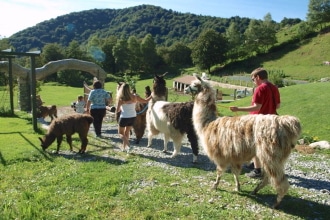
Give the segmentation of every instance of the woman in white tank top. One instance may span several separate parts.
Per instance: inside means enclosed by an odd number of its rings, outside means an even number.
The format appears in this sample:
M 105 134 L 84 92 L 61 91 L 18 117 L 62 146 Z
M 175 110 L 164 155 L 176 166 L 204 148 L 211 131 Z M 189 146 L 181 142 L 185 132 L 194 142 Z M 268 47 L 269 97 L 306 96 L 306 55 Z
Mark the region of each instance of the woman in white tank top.
M 132 127 L 136 118 L 136 113 L 135 106 L 137 102 L 146 103 L 151 99 L 151 96 L 147 97 L 149 98 L 144 99 L 135 94 L 132 94 L 130 89 L 129 84 L 123 83 L 120 87 L 118 91 L 117 99 L 116 114 L 120 111 L 120 116 L 118 122 L 118 132 L 123 142 L 121 149 L 124 151 L 125 150 L 129 151 L 130 147 L 129 138 Z

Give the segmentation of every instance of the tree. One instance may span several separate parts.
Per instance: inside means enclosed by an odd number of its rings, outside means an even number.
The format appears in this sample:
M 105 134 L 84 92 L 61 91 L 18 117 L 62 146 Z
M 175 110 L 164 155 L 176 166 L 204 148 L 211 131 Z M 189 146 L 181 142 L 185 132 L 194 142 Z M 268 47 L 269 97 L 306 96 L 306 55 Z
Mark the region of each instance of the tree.
M 307 19 L 310 24 L 317 26 L 315 25 L 320 25 L 320 28 L 322 28 L 322 24 L 328 22 L 330 22 L 330 0 L 310 0 L 309 4 L 308 9 Z
M 156 51 L 156 45 L 153 38 L 151 34 L 147 34 L 143 39 L 141 44 L 142 62 L 144 66 L 144 70 L 148 72 L 149 71 L 153 71 L 159 59 Z
M 177 42 L 170 47 L 169 53 L 170 65 L 174 67 L 181 67 L 188 66 L 192 65 L 191 53 L 192 53 L 191 49 L 183 43 Z
M 102 51 L 105 55 L 104 59 L 101 63 L 105 71 L 114 73 L 117 71 L 115 59 L 112 52 L 114 46 L 116 45 L 117 39 L 115 36 L 111 36 L 107 38 L 106 38 L 101 46 Z
M 261 24 L 261 31 L 259 39 L 259 45 L 263 47 L 265 51 L 271 46 L 277 43 L 276 32 L 276 24 L 272 19 L 272 17 L 270 13 L 267 13 L 264 17 L 264 19 L 262 23 Z
M 140 44 L 136 37 L 134 36 L 130 36 L 128 40 L 129 61 L 129 64 L 131 72 L 135 72 L 139 70 L 141 65 L 141 49 Z
M 225 55 L 228 50 L 228 43 L 224 36 L 217 32 L 211 29 L 209 29 L 202 32 L 197 39 L 193 42 L 192 51 L 192 57 L 193 63 L 202 69 L 207 69 L 210 75 L 211 70 L 211 66 L 218 64 L 223 64 L 225 61 Z
M 249 25 L 244 34 L 245 38 L 245 47 L 247 51 L 260 53 L 262 49 L 265 53 L 269 47 L 273 45 L 277 42 L 276 35 L 276 26 L 269 12 L 268 14 L 266 14 L 263 21 L 259 21 L 254 19 L 250 21 Z
M 240 48 L 242 47 L 243 41 L 242 37 L 236 22 L 231 22 L 229 27 L 226 32 L 226 37 L 228 41 L 229 45 L 228 57 L 234 60 L 238 59 L 240 55 L 239 54 Z
M 115 62 L 117 67 L 123 74 L 128 67 L 128 59 L 127 61 L 128 55 L 128 48 L 127 41 L 124 39 L 120 39 L 120 41 L 119 39 L 114 47 L 113 46 L 112 52 L 115 59 Z

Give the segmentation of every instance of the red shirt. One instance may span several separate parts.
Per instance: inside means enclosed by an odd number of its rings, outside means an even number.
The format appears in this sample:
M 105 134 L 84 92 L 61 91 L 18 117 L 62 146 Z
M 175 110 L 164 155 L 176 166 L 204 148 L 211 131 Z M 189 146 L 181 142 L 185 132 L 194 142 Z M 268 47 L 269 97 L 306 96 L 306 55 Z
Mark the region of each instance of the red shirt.
M 261 104 L 262 105 L 259 111 L 254 111 L 249 113 L 252 114 L 275 114 L 276 112 L 276 107 L 280 102 L 280 96 L 279 91 L 277 87 L 271 83 L 267 82 L 268 83 L 263 83 L 258 86 L 255 90 L 252 99 L 252 106 L 255 102 L 257 104 Z

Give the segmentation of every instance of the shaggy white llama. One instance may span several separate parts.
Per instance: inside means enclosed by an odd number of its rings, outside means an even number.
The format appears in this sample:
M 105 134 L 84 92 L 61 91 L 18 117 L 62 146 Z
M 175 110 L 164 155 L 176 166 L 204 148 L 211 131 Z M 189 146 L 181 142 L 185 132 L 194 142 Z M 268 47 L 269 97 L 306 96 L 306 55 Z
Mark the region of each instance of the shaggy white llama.
M 277 199 L 273 206 L 275 208 L 278 206 L 288 190 L 289 184 L 284 172 L 284 165 L 289 155 L 301 133 L 301 126 L 299 120 L 295 117 L 291 116 L 263 115 L 249 115 L 230 117 L 217 117 L 217 110 L 215 102 L 215 92 L 208 82 L 204 81 L 198 77 L 185 91 L 196 92 L 193 114 L 193 122 L 196 132 L 207 155 L 217 165 L 217 176 L 216 181 L 213 186 L 214 190 L 218 187 L 221 176 L 229 164 L 236 183 L 236 190 L 240 191 L 240 186 L 238 177 L 241 172 L 241 168 L 243 163 L 251 160 L 255 155 L 260 159 L 264 174 L 263 180 L 257 186 L 252 193 L 253 195 L 269 183 L 274 187 L 277 192 Z
M 186 133 L 191 146 L 193 153 L 193 162 L 197 162 L 197 157 L 199 152 L 198 145 L 198 139 L 192 124 L 192 113 L 194 102 L 175 102 L 173 103 L 160 100 L 165 100 L 166 94 L 166 83 L 164 79 L 165 74 L 161 75 L 162 76 L 155 75 L 153 87 L 152 98 L 149 103 L 149 107 L 147 113 L 148 142 L 148 147 L 150 147 L 152 143 L 152 137 L 160 133 L 164 134 L 164 152 L 166 152 L 168 143 L 170 138 L 173 140 L 174 150 L 171 157 L 174 157 L 180 152 L 183 138 Z

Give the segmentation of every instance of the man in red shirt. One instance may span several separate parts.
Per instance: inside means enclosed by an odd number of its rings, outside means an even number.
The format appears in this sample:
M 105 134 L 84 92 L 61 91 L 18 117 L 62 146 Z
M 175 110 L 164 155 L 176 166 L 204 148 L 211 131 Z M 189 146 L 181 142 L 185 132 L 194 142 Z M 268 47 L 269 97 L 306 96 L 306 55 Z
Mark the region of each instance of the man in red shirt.
M 251 78 L 255 85 L 257 86 L 254 92 L 252 99 L 251 105 L 246 107 L 239 107 L 233 106 L 229 109 L 234 112 L 241 111 L 250 112 L 250 114 L 277 114 L 277 109 L 280 108 L 280 94 L 278 89 L 275 85 L 268 81 L 268 74 L 266 70 L 262 68 L 256 68 L 251 74 Z M 257 157 L 254 157 L 253 160 L 254 169 L 249 173 L 245 174 L 249 177 L 254 178 L 258 178 L 262 177 L 260 163 Z

